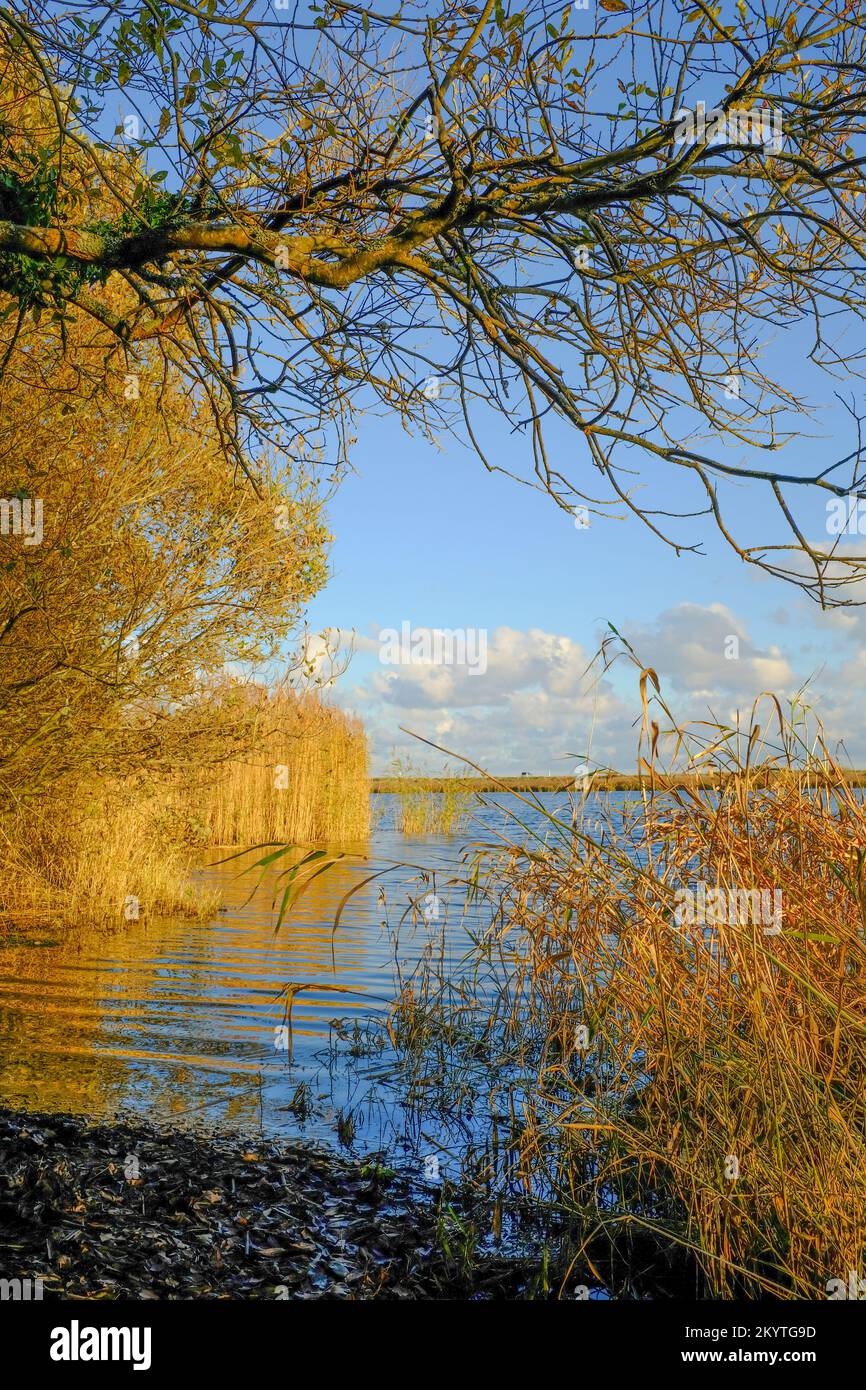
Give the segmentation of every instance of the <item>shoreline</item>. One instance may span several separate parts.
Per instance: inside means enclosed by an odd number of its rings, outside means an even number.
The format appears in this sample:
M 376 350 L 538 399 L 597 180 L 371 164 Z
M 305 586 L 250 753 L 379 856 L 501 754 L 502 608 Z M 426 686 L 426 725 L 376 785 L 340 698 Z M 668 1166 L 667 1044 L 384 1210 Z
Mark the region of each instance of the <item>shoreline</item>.
M 530 774 L 520 776 L 486 777 L 404 777 L 384 776 L 370 778 L 370 793 L 377 794 L 408 792 L 427 792 L 440 793 L 446 791 L 477 793 L 501 792 L 648 791 L 654 783 L 649 775 L 626 774 L 601 770 L 590 773 L 585 779 L 576 779 L 575 775 L 538 776 Z M 693 774 L 656 774 L 655 785 L 658 790 L 716 790 L 741 776 L 719 771 Z M 822 774 L 813 768 L 807 772 L 755 767 L 750 774 L 753 785 L 764 788 L 775 782 L 790 782 L 800 776 L 807 776 L 814 785 L 822 786 Z M 857 788 L 866 787 L 866 770 L 843 769 L 839 775 L 849 786 Z
M 406 1177 L 374 1162 L 343 1158 L 324 1149 L 291 1141 L 225 1137 L 160 1127 L 146 1121 L 103 1121 L 70 1114 L 31 1113 L 0 1108 L 0 1280 L 40 1280 L 43 1299 L 158 1299 L 424 1300 L 519 1297 L 526 1263 L 494 1257 L 475 1266 L 470 1279 L 440 1248 L 436 1202 Z

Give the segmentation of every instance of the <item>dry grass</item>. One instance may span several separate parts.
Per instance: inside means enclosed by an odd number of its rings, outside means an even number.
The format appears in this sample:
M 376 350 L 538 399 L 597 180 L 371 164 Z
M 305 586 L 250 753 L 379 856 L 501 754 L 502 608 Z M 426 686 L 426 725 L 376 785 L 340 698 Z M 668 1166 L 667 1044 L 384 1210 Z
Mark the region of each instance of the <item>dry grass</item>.
M 255 750 L 226 762 L 155 779 L 148 775 L 64 786 L 0 814 L 0 846 L 4 868 L 0 894 L 0 917 L 48 916 L 57 921 L 79 917 L 102 922 L 123 922 L 130 897 L 138 899 L 140 918 L 160 912 L 210 914 L 218 904 L 214 894 L 203 894 L 189 876 L 198 851 L 210 845 L 256 844 L 280 838 L 299 843 L 359 841 L 369 832 L 369 808 L 366 737 L 360 724 L 311 695 L 299 697 L 283 692 L 272 698 L 258 694 L 252 728 L 244 727 L 245 744 Z
M 80 917 L 104 923 L 125 921 L 129 898 L 137 898 L 139 919 L 162 912 L 208 914 L 217 906 L 214 896 L 202 894 L 190 880 L 191 849 L 177 842 L 166 820 L 163 802 L 150 785 L 128 783 L 95 785 L 59 799 L 44 797 L 17 816 L 5 816 L 0 823 L 0 840 L 4 869 L 0 915 L 14 919 L 35 915 L 59 921 Z
M 619 827 L 609 849 L 516 858 L 508 874 L 506 930 L 521 937 L 520 974 L 537 1049 L 537 1084 L 521 1141 L 523 1164 L 547 1168 L 570 1203 L 607 1189 L 612 1195 L 608 1223 L 634 1218 L 670 1230 L 695 1249 L 714 1294 L 776 1290 L 816 1298 L 830 1279 L 859 1268 L 866 1231 L 866 1148 L 863 1086 L 866 1067 L 863 846 L 866 830 L 862 806 L 827 788 L 754 795 L 745 776 L 739 787 L 714 804 L 700 792 L 683 805 L 658 782 L 629 828 Z M 713 886 L 781 888 L 782 931 L 767 936 L 763 920 L 677 926 L 671 892 L 697 879 Z M 648 870 L 639 877 L 616 861 L 614 848 L 646 854 Z
M 444 778 L 421 775 L 410 778 L 419 791 L 440 792 L 454 786 L 469 795 L 506 791 L 567 792 L 575 789 L 575 776 L 527 776 L 477 776 Z M 641 791 L 644 779 L 636 774 L 624 774 L 596 768 L 591 770 L 591 791 Z M 686 789 L 716 790 L 722 778 L 717 771 L 672 775 L 668 780 L 669 786 Z M 386 776 L 371 778 L 370 789 L 373 794 L 395 793 L 402 778 Z M 843 772 L 847 785 L 854 787 L 866 787 L 866 771 L 847 767 Z M 783 770 L 771 771 L 755 772 L 756 779 L 775 780 L 787 776 Z
M 767 701 L 773 739 L 753 721 L 747 730 L 705 729 L 699 738 L 677 727 L 661 700 L 647 698 L 653 674 L 642 671 L 647 759 L 641 759 L 642 792 L 629 807 L 605 797 L 557 817 L 534 802 L 542 828 L 500 849 L 479 849 L 480 882 L 495 898 L 494 916 L 474 958 L 472 1000 L 449 979 L 416 978 L 399 999 L 388 1028 L 420 1094 L 434 1071 L 457 1114 L 462 1100 L 478 1108 L 478 1056 L 483 1055 L 498 1111 L 510 1110 L 506 1134 L 475 1147 L 466 1168 L 486 1191 L 522 1189 L 549 1198 L 580 1232 L 573 1269 L 585 1270 L 585 1254 L 640 1238 L 685 1251 L 699 1273 L 694 1290 L 712 1296 L 827 1298 L 829 1281 L 861 1269 L 866 1232 L 866 812 L 819 741 L 807 735 L 801 710 L 786 720 L 776 702 Z M 677 914 L 684 889 L 695 895 L 701 882 L 707 889 L 781 892 L 781 922 L 758 912 L 754 898 L 699 924 Z M 660 765 L 664 721 L 682 760 L 727 774 L 722 792 L 675 787 Z M 783 767 L 787 775 L 760 787 L 769 766 Z

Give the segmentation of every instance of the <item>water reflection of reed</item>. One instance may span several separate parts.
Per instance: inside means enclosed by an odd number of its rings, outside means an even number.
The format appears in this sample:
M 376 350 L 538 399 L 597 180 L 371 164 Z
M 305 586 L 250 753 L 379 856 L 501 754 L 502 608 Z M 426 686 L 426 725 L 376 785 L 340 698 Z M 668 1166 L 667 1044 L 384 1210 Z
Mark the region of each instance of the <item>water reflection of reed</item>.
M 153 917 L 108 928 L 79 923 L 72 928 L 46 927 L 36 920 L 0 938 L 0 1100 L 11 1106 L 104 1115 L 131 1108 L 174 1119 L 204 1119 L 233 1127 L 244 1124 L 293 1128 L 304 1106 L 291 1106 L 300 1086 L 322 1102 L 330 1134 L 341 1110 L 369 1111 L 371 1127 L 380 1127 L 379 1108 L 352 1040 L 370 1017 L 381 1013 L 430 945 L 458 971 L 474 920 L 464 915 L 463 894 L 447 890 L 448 880 L 463 873 L 462 840 L 436 837 L 408 843 L 390 827 L 387 813 L 363 859 L 358 849 L 310 883 L 275 936 L 274 872 L 250 895 L 255 879 L 241 873 L 245 860 L 219 864 L 220 852 L 211 851 L 197 875 L 221 894 L 222 910 L 210 921 Z M 427 877 L 405 868 L 358 888 L 333 932 L 334 915 L 347 893 L 382 865 L 407 858 L 428 868 Z M 410 904 L 433 885 L 443 908 L 430 923 Z M 292 986 L 291 1051 L 275 1049 L 275 1029 L 285 1022 L 287 990 Z M 497 811 L 482 812 L 484 834 L 496 828 Z M 304 1121 L 316 1133 L 317 1118 Z M 339 1038 L 330 1027 L 340 1019 Z

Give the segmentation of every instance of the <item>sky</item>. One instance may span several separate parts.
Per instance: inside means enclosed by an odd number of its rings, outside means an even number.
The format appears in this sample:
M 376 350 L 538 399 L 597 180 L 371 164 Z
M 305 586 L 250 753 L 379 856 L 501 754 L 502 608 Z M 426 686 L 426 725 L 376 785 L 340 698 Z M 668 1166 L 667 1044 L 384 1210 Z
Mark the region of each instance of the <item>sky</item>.
M 395 757 L 431 772 L 460 765 L 410 736 L 416 734 L 494 773 L 568 774 L 582 761 L 626 771 L 635 768 L 640 704 L 637 669 L 621 662 L 606 674 L 587 669 L 611 624 L 631 642 L 642 662 L 655 668 L 668 704 L 681 720 L 737 721 L 764 690 L 789 700 L 807 683 L 806 700 L 823 722 L 829 742 L 845 761 L 866 767 L 866 744 L 857 710 L 866 664 L 863 645 L 866 615 L 859 607 L 823 612 L 794 586 L 767 577 L 741 562 L 703 517 L 687 525 L 691 541 L 702 541 L 705 555 L 675 554 L 633 517 L 594 518 L 583 528 L 548 497 L 485 469 L 473 451 L 446 433 L 438 449 L 389 420 L 367 414 L 357 422 L 354 467 L 330 503 L 331 578 L 308 612 L 309 631 L 337 630 L 352 658 L 331 689 L 331 697 L 363 719 L 370 737 L 373 773 L 387 773 Z M 427 629 L 484 633 L 487 669 L 441 663 L 396 664 L 382 634 L 408 623 L 414 638 Z M 807 464 L 809 453 L 845 452 L 847 421 L 830 407 L 829 401 L 812 426 L 814 440 L 792 445 L 791 459 Z M 736 490 L 732 516 L 761 522 L 767 499 L 752 488 Z M 516 470 L 527 461 L 525 441 L 502 435 L 496 460 Z M 579 476 L 581 440 L 562 426 L 555 445 Z M 816 503 L 814 534 L 824 533 L 823 502 Z
M 354 472 L 345 477 L 327 507 L 333 539 L 330 579 L 307 613 L 309 652 L 319 658 L 326 644 L 316 634 L 334 632 L 349 655 L 328 696 L 362 718 L 370 736 L 373 772 L 386 773 L 396 757 L 429 771 L 460 765 L 421 740 L 428 740 L 493 773 L 571 773 L 576 765 L 635 768 L 640 705 L 637 670 L 621 662 L 605 673 L 593 659 L 612 624 L 657 673 L 669 704 L 681 720 L 738 721 L 765 690 L 789 701 L 802 690 L 843 761 L 866 767 L 866 740 L 859 717 L 859 693 L 866 670 L 866 608 L 823 612 L 794 586 L 769 578 L 740 560 L 704 516 L 677 526 L 676 536 L 702 546 L 702 554 L 677 553 L 620 508 L 581 527 L 547 496 L 485 468 L 457 432 L 443 431 L 437 446 L 405 432 L 398 419 L 362 409 L 355 422 Z M 862 326 L 837 311 L 823 329 L 844 361 L 835 378 L 810 363 L 811 330 L 765 324 L 765 342 L 748 345 L 791 395 L 786 424 L 802 436 L 770 462 L 812 474 L 852 448 L 855 426 L 834 393 L 857 405 L 863 391 L 844 368 L 862 353 Z M 480 663 L 429 660 L 410 664 L 391 661 L 382 635 L 405 626 L 417 641 L 437 631 L 464 634 L 484 652 Z M 728 483 L 722 488 L 729 519 L 748 540 L 780 540 L 767 491 Z M 684 508 L 686 476 L 648 457 L 629 456 L 643 503 Z M 508 471 L 531 475 L 528 441 L 487 410 L 480 420 L 491 460 Z M 551 463 L 580 484 L 596 484 L 582 436 L 554 420 L 548 434 Z M 807 534 L 827 544 L 825 503 L 819 496 L 799 514 Z M 690 438 L 689 442 L 728 462 L 744 462 L 748 454 L 729 442 Z M 702 87 L 688 96 L 711 107 L 718 93 Z M 122 119 L 129 94 L 118 93 L 117 119 Z
M 640 707 L 637 669 L 621 661 L 605 673 L 593 659 L 612 624 L 658 674 L 666 700 L 681 721 L 747 722 L 755 698 L 770 690 L 784 702 L 802 694 L 841 760 L 866 767 L 866 740 L 857 714 L 865 668 L 866 610 L 855 607 L 824 612 L 797 588 L 744 564 L 705 516 L 680 524 L 673 533 L 703 551 L 678 554 L 621 507 L 583 527 L 545 495 L 487 470 L 457 432 L 443 431 L 437 446 L 406 432 L 395 418 L 363 409 L 355 422 L 354 468 L 328 504 L 333 541 L 330 581 L 309 608 L 310 651 L 323 651 L 315 633 L 334 632 L 351 655 L 329 695 L 363 719 L 370 738 L 374 773 L 387 773 L 396 757 L 429 771 L 460 766 L 424 739 L 493 773 L 570 773 L 576 765 L 635 768 Z M 810 361 L 813 326 L 774 325 L 749 323 L 749 349 L 791 397 L 778 422 L 799 437 L 768 461 L 793 473 L 814 473 L 853 448 L 857 431 L 839 396 L 858 409 L 860 380 L 847 372 L 862 352 L 862 327 L 838 310 L 822 328 L 843 363 L 834 376 Z M 405 626 L 416 641 L 435 632 L 457 632 L 484 646 L 482 663 L 437 660 L 396 664 L 384 638 Z M 739 537 L 767 542 L 782 540 L 770 494 L 756 485 L 722 484 L 726 515 Z M 637 468 L 638 501 L 683 510 L 706 500 L 689 492 L 689 475 L 634 452 L 624 460 Z M 505 470 L 531 476 L 530 443 L 487 409 L 479 419 L 489 457 Z M 591 490 L 594 478 L 581 435 L 553 420 L 546 435 L 552 465 Z M 767 456 L 706 435 L 687 442 L 726 462 L 767 465 Z M 807 535 L 827 545 L 825 501 L 818 494 L 797 513 Z M 689 96 L 712 105 L 717 93 L 701 88 Z M 744 409 L 761 407 L 743 380 Z M 678 422 L 665 422 L 676 438 Z

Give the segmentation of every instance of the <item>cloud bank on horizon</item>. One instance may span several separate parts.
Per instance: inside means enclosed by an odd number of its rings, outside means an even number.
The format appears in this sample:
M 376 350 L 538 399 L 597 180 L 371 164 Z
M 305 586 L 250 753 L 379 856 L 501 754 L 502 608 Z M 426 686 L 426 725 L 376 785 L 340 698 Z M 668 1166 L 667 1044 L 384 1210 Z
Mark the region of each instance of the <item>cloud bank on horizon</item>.
M 417 629 L 419 657 L 398 662 L 387 656 L 381 629 L 372 624 L 367 634 L 338 634 L 353 647 L 353 658 L 333 689 L 333 698 L 362 717 L 370 737 L 373 774 L 386 773 L 395 755 L 431 772 L 459 766 L 402 730 L 408 730 L 497 774 L 570 774 L 579 761 L 629 772 L 635 766 L 641 705 L 636 670 L 621 663 L 606 671 L 594 657 L 605 633 L 599 629 L 595 646 L 535 626 L 523 631 L 503 625 L 483 634 L 484 667 L 448 660 L 448 647 L 430 642 L 431 629 Z M 866 766 L 866 740 L 858 716 L 858 690 L 866 678 L 866 652 L 862 649 L 866 615 L 855 609 L 825 615 L 804 603 L 777 610 L 772 619 L 781 640 L 760 643 L 751 635 L 749 623 L 725 605 L 682 602 L 663 610 L 654 621 L 622 622 L 618 626 L 642 661 L 657 670 L 665 698 L 681 722 L 711 719 L 733 724 L 748 719 L 755 698 L 771 691 L 785 704 L 800 693 L 822 722 L 829 746 L 845 763 Z M 314 637 L 307 648 L 313 659 L 326 645 Z M 438 660 L 423 659 L 433 650 Z

